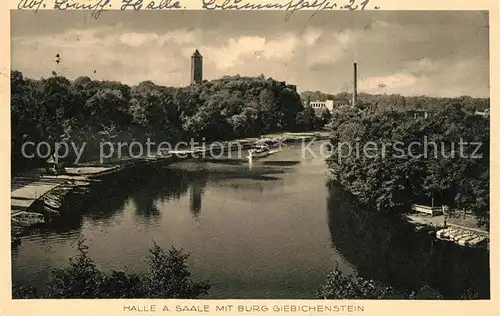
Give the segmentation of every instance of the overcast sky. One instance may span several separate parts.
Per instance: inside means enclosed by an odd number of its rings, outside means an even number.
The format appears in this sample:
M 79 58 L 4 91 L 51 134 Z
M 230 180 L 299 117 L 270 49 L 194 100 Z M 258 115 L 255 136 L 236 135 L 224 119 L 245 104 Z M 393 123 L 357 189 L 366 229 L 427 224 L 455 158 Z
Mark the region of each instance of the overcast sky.
M 104 12 L 98 20 L 91 18 L 89 12 L 23 11 L 11 11 L 12 67 L 33 78 L 50 77 L 52 70 L 73 80 L 79 76 L 88 76 L 94 79 L 116 80 L 133 85 L 145 80 L 168 86 L 184 86 L 190 83 L 190 56 L 197 47 L 204 58 L 204 79 L 213 79 L 228 75 L 256 76 L 261 74 L 298 85 L 298 91 L 315 90 L 333 93 L 352 90 L 352 62 L 358 61 L 360 90 L 371 93 L 399 93 L 405 95 L 455 96 L 465 95 L 489 97 L 489 68 L 488 13 L 469 11 L 415 12 L 407 11 L 321 12 L 311 19 L 311 12 L 296 12 L 289 21 L 284 21 L 284 13 L 277 11 L 230 12 L 224 11 L 158 11 L 126 12 L 114 11 Z M 54 56 L 60 53 L 61 63 L 57 66 Z

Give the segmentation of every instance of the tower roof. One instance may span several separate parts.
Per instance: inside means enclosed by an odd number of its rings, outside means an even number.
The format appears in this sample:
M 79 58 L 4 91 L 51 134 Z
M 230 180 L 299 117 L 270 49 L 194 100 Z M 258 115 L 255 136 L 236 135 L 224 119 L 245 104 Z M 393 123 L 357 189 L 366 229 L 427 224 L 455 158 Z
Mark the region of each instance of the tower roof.
M 193 57 L 202 57 L 202 56 L 198 50 L 196 49 L 192 56 Z

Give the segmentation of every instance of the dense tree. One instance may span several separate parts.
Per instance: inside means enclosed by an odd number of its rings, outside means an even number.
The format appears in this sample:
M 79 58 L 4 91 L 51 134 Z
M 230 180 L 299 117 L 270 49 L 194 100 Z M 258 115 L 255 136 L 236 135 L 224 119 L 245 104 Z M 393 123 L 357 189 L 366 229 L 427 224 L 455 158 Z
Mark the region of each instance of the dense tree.
M 416 299 L 423 300 L 444 299 L 440 294 L 429 286 L 423 286 L 417 290 L 408 293 L 404 291 L 399 291 L 389 286 L 385 286 L 379 282 L 370 279 L 366 279 L 358 275 L 354 274 L 346 275 L 341 272 L 337 265 L 328 275 L 326 280 L 318 289 L 316 295 L 319 299 L 406 299 Z M 465 293 L 463 299 L 470 299 L 472 295 L 477 293 Z
M 320 127 L 323 127 L 329 124 L 332 118 L 332 113 L 327 109 L 320 109 L 319 114 L 318 112 L 319 119 L 319 123 Z
M 383 299 L 396 298 L 395 291 L 389 287 L 384 287 L 372 280 L 368 280 L 356 275 L 351 275 L 345 276 L 336 265 L 333 270 L 328 275 L 325 283 L 320 286 L 317 291 L 317 297 L 323 299 Z
M 297 129 L 300 130 L 306 130 L 306 131 L 315 129 L 319 127 L 320 127 L 320 118 L 317 114 L 315 110 L 311 107 L 307 106 L 309 107 L 306 107 L 301 111 L 297 113 L 296 118 Z
M 380 211 L 401 213 L 409 211 L 412 203 L 448 205 L 452 211 L 465 209 L 475 214 L 482 224 L 488 226 L 489 216 L 489 118 L 469 113 L 459 99 L 448 103 L 425 119 L 414 119 L 403 112 L 392 110 L 373 112 L 352 108 L 338 109 L 333 112 L 330 127 L 332 131 L 331 139 L 335 149 L 328 161 L 329 166 L 342 184 L 358 197 L 360 202 Z
M 196 282 L 192 280 L 187 264 L 188 255 L 181 250 L 172 248 L 166 252 L 156 244 L 150 249 L 147 261 L 149 269 L 147 274 L 133 274 L 112 270 L 109 274 L 98 270 L 95 264 L 88 254 L 88 248 L 81 239 L 78 243 L 78 252 L 75 258 L 70 258 L 68 267 L 52 271 L 53 276 L 45 293 L 38 293 L 33 287 L 13 287 L 13 297 L 18 299 L 43 297 L 48 298 L 168 298 L 194 299 L 207 294 L 210 287 L 208 282 Z
M 31 166 L 37 159 L 27 160 L 20 155 L 21 144 L 26 140 L 55 142 L 64 140 L 86 145 L 82 160 L 93 160 L 99 152 L 99 141 L 144 141 L 149 137 L 155 142 L 186 140 L 191 137 L 210 140 L 257 136 L 265 132 L 274 132 L 284 130 L 298 130 L 314 128 L 311 124 L 297 124 L 296 117 L 303 107 L 297 92 L 282 83 L 263 76 L 255 77 L 228 76 L 199 85 L 177 88 L 159 86 L 150 81 L 144 81 L 132 87 L 113 81 L 96 81 L 86 77 L 80 77 L 72 82 L 63 77 L 55 76 L 46 79 L 36 80 L 26 79 L 18 70 L 11 73 L 12 95 L 12 127 L 13 170 Z
M 423 96 L 404 96 L 397 94 L 376 94 L 358 93 L 357 98 L 358 104 L 368 104 L 379 111 L 385 111 L 389 110 L 400 111 L 404 111 L 414 109 L 437 110 L 441 109 L 452 102 L 457 102 L 465 110 L 470 113 L 477 111 L 483 111 L 489 108 L 490 98 L 474 98 L 467 96 L 463 96 L 456 98 L 442 98 Z M 301 93 L 302 102 L 308 99 L 312 101 L 324 101 L 329 99 L 352 100 L 352 93 L 343 92 L 334 94 L 323 93 L 319 91 L 305 91 Z

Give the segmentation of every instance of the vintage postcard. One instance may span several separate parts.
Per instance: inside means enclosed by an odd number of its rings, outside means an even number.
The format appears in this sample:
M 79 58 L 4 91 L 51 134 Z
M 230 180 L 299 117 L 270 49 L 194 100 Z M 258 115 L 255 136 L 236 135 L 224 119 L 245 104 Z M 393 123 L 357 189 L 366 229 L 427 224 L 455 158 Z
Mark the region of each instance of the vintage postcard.
M 498 97 L 498 43 L 492 26 L 498 27 L 498 8 L 493 2 L 434 8 L 395 7 L 381 1 L 194 1 L 104 0 L 98 1 L 24 0 L 7 3 L 2 11 L 2 65 L 1 88 L 5 155 L 1 168 L 7 176 L 2 186 L 4 207 L 2 223 L 4 262 L 1 268 L 3 282 L 0 315 L 133 314 L 228 315 L 294 314 L 303 315 L 419 313 L 496 315 L 498 266 L 494 204 L 494 105 Z

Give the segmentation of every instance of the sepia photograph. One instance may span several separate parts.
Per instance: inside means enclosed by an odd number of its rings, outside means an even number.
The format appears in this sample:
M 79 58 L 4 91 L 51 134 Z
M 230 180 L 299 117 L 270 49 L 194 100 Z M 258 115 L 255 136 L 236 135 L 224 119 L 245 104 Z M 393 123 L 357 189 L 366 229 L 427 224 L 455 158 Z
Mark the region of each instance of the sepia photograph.
M 118 298 L 237 299 L 317 299 L 318 305 L 299 304 L 275 311 L 325 312 L 360 311 L 358 305 L 331 305 L 328 300 L 490 300 L 490 48 L 488 11 L 297 11 L 290 15 L 279 11 L 105 11 L 97 18 L 86 11 L 11 11 L 10 16 L 11 263 L 12 299 L 114 299 Z M 244 312 L 262 312 L 257 305 Z

